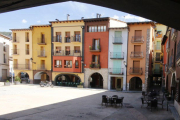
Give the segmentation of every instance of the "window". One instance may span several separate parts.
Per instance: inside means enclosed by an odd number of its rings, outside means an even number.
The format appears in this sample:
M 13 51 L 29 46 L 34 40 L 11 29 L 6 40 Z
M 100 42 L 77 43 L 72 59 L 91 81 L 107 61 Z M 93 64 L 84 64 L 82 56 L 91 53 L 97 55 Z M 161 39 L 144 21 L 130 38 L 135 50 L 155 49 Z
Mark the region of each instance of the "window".
M 25 42 L 29 42 L 29 32 L 26 32 L 25 35 Z
M 102 32 L 106 31 L 106 26 L 104 25 L 102 26 L 98 26 L 98 32 Z
M 72 68 L 72 61 L 68 60 L 65 60 L 64 63 L 65 63 L 64 68 Z
M 160 53 L 156 53 L 156 61 L 160 61 Z
M 65 53 L 66 55 L 70 55 L 70 46 L 66 46 L 65 49 L 66 50 Z
M 58 68 L 62 68 L 62 61 L 60 60 L 55 60 L 55 66 L 53 67 Z
M 77 59 L 75 62 L 75 68 L 79 68 L 79 63 Z
M 28 54 L 29 56 L 29 46 L 30 45 L 26 44 L 26 52 L 25 50 L 27 56 Z
M 74 46 L 74 53 L 80 53 L 80 46 Z
M 61 32 L 56 32 L 56 42 L 61 42 Z
M 6 55 L 4 53 L 4 63 L 6 63 Z
M 66 33 L 65 39 L 65 43 L 69 43 L 70 41 L 70 32 L 66 32 L 65 35 Z
M 97 32 L 97 26 L 88 26 L 88 32 Z
M 57 53 L 61 53 L 61 46 L 56 46 L 56 48 L 55 52 Z

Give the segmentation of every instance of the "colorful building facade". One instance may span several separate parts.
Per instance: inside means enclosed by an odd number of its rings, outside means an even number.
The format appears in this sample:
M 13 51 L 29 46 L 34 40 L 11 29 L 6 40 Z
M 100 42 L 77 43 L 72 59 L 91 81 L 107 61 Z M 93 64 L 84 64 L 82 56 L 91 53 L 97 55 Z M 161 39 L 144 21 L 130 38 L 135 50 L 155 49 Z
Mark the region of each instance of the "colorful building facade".
M 83 38 L 83 30 L 84 24 L 83 20 L 67 20 L 63 21 L 50 21 L 50 22 L 52 25 L 52 71 L 52 79 L 55 83 L 55 84 L 60 86 L 64 84 L 66 86 L 75 86 L 81 82 L 84 82 L 83 63 L 82 64 L 83 58 L 83 46 L 82 44 L 84 39 Z M 73 85 L 68 85 L 71 84 Z
M 126 67 L 125 63 L 127 60 L 127 50 L 128 32 L 128 28 L 127 26 L 125 27 L 113 27 L 109 29 L 109 47 L 108 66 L 109 70 L 108 81 L 108 89 L 111 90 L 126 90 Z
M 51 81 L 52 79 L 52 74 L 51 69 L 52 71 L 51 64 L 51 30 L 51 25 L 34 25 L 29 27 L 32 29 L 32 53 L 33 51 L 31 62 L 32 62 L 33 76 L 33 83 L 36 84 L 40 83 L 40 81 L 47 81 L 45 80 Z
M 151 67 L 150 64 L 149 58 L 151 58 L 152 48 L 152 42 L 154 38 L 154 30 L 155 24 L 152 22 L 132 22 L 128 23 L 129 30 L 128 41 L 128 49 L 127 68 L 127 90 L 139 90 L 146 91 L 148 86 L 149 81 L 149 71 L 151 71 L 149 68 Z
M 32 57 L 32 30 L 28 28 L 29 29 L 11 29 L 12 31 L 12 50 L 13 64 L 13 68 L 15 76 L 17 76 L 21 78 L 21 80 L 25 80 L 25 81 L 29 80 L 31 81 L 28 81 L 32 83 L 33 79 L 32 62 L 30 60 Z

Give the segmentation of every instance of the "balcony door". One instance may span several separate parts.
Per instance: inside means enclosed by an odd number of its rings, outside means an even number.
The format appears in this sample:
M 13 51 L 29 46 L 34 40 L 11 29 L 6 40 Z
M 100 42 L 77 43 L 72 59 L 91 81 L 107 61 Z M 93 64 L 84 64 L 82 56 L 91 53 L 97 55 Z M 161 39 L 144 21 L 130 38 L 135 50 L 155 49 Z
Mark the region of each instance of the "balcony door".
M 66 51 L 66 55 L 70 55 L 70 46 L 66 46 L 65 49 L 66 49 L 65 53 Z
M 139 41 L 140 43 L 142 35 L 142 30 L 135 30 L 135 41 Z
M 66 32 L 66 37 L 65 42 L 70 42 L 70 32 Z
M 25 59 L 25 69 L 29 69 L 30 67 L 30 60 L 29 59 Z
M 140 54 L 141 50 L 141 45 L 134 45 L 134 57 L 141 57 L 141 52 Z
M 120 58 L 122 55 L 122 45 L 113 45 L 113 58 Z
M 41 56 L 45 56 L 45 49 L 42 45 L 41 48 L 41 52 L 40 50 Z
M 45 69 L 45 60 L 41 60 L 41 69 Z
M 121 60 L 113 60 L 113 74 L 117 74 L 121 73 Z
M 41 43 L 45 43 L 45 34 L 41 34 Z
M 99 46 L 100 48 L 99 43 L 99 39 L 94 39 L 93 43 L 94 41 L 94 44 L 93 45 L 95 50 L 99 50 Z
M 73 41 L 80 42 L 80 31 L 76 31 L 75 34 L 75 40 Z
M 140 61 L 133 61 L 133 73 L 139 73 L 140 71 Z
M 61 32 L 56 32 L 56 42 L 61 42 Z
M 160 64 L 155 64 L 155 71 L 158 72 L 160 71 Z
M 122 31 L 115 31 L 115 40 L 114 38 L 115 42 L 119 42 L 122 41 Z
M 157 41 L 156 48 L 156 50 L 162 50 L 160 49 L 161 47 L 161 42 L 159 41 Z

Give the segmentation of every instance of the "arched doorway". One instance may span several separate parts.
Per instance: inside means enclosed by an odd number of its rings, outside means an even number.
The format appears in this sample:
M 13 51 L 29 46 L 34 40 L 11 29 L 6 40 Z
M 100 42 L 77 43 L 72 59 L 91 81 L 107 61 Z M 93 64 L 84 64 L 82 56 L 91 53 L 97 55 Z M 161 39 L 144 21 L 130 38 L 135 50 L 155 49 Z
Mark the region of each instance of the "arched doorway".
M 29 74 L 26 72 L 19 72 L 17 76 L 21 79 L 21 84 L 23 82 L 27 82 L 28 84 L 29 80 L 28 82 L 29 78 Z
M 34 76 L 34 84 L 38 84 L 42 81 L 50 81 L 49 75 L 45 72 L 37 72 Z
M 142 89 L 142 82 L 141 78 L 137 77 L 134 77 L 130 79 L 129 86 L 129 90 L 134 90 L 141 91 Z
M 103 78 L 101 74 L 97 73 L 93 73 L 90 77 L 89 80 L 89 84 L 91 88 L 103 88 Z
M 77 85 L 79 85 L 81 81 L 80 77 L 76 75 L 72 74 L 60 74 L 56 76 L 55 79 L 55 85 L 60 86 L 64 86 L 77 87 Z

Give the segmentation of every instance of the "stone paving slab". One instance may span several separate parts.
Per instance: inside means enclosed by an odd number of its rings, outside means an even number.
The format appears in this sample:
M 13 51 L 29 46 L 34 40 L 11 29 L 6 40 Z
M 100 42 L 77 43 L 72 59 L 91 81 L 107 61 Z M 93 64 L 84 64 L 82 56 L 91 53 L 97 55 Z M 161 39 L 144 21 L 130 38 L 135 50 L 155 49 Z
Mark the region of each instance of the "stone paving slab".
M 50 120 L 48 119 L 55 120 L 121 120 L 172 120 L 174 119 L 170 111 L 166 111 L 166 107 L 162 110 L 160 105 L 158 110 L 153 110 L 151 111 L 145 107 L 141 108 L 141 93 L 135 93 L 113 92 L 109 91 L 100 89 L 84 89 L 65 87 L 56 87 L 52 88 L 48 87 L 43 87 L 43 88 L 38 85 L 11 85 L 10 87 L 0 86 L 0 120 L 4 119 L 17 120 Z M 110 96 L 114 95 L 123 96 L 124 98 L 124 103 L 130 104 L 134 108 L 128 108 L 124 106 L 115 108 L 110 106 L 106 107 L 101 105 L 101 95 L 106 95 Z

